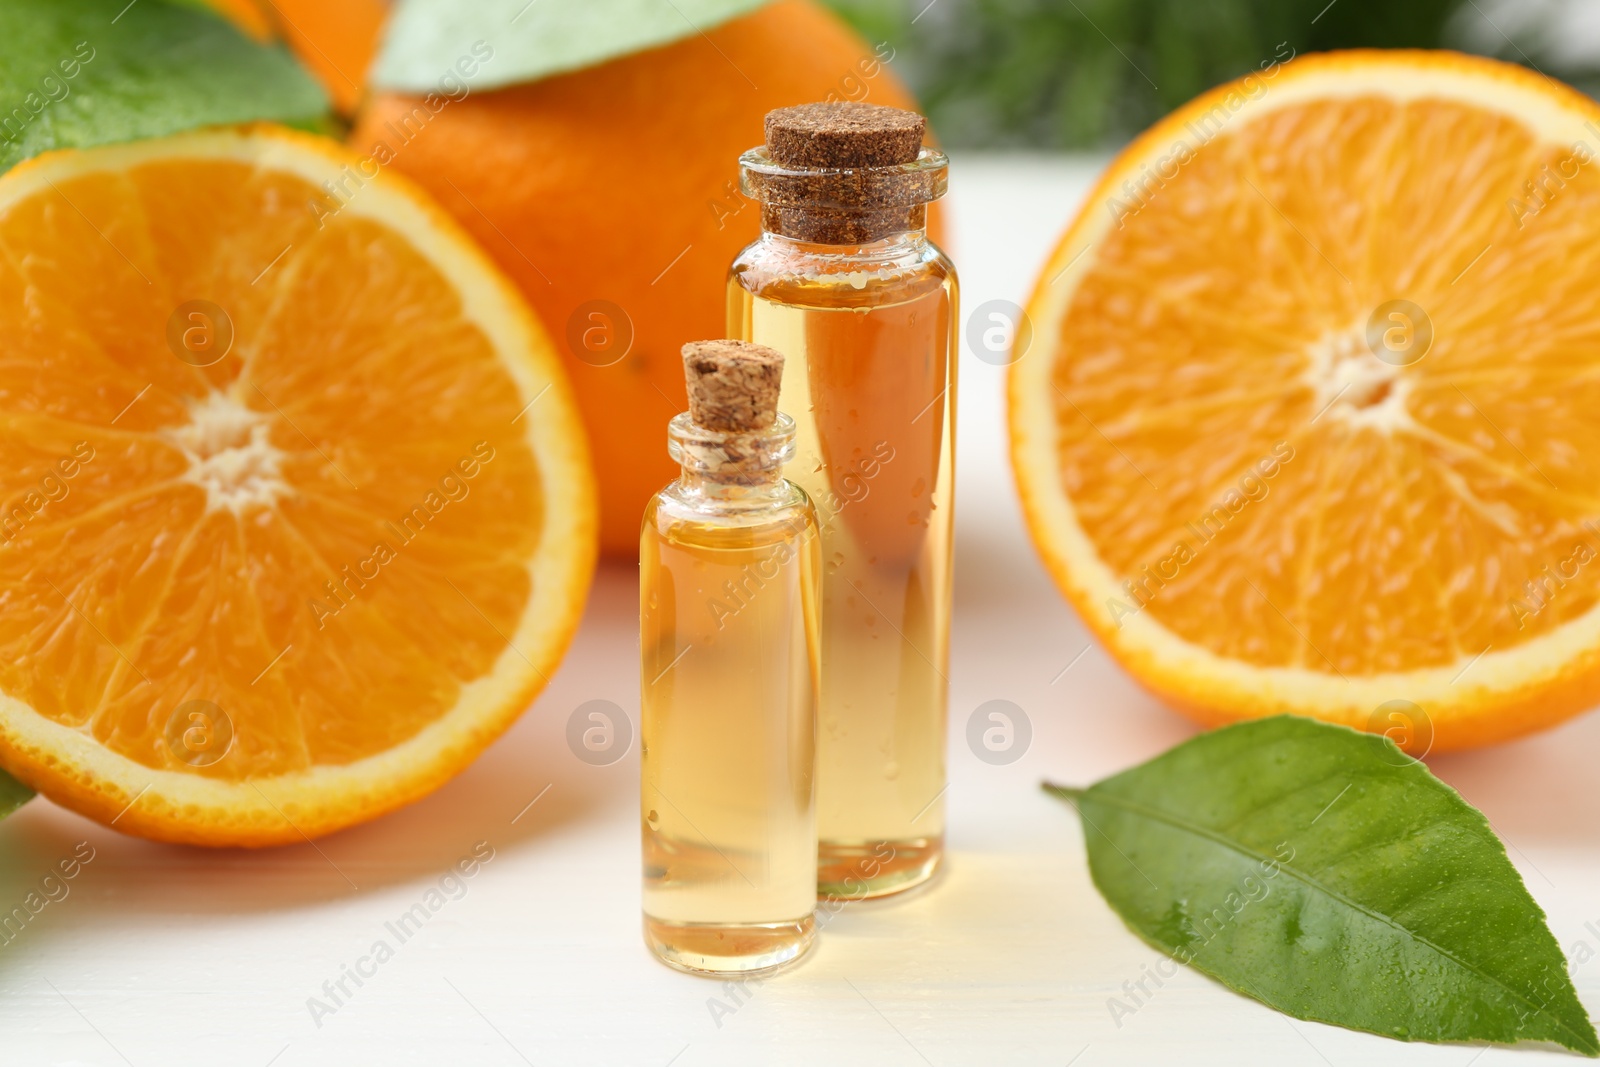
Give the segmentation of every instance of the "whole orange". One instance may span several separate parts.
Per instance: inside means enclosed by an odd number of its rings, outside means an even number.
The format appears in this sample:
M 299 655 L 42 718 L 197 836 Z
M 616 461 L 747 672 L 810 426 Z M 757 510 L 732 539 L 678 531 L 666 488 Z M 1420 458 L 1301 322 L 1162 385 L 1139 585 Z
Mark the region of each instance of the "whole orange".
M 686 406 L 680 345 L 725 334 L 724 278 L 731 259 L 759 233 L 758 208 L 737 191 L 737 156 L 763 138 L 762 117 L 772 108 L 835 97 L 913 108 L 913 100 L 888 68 L 894 53 L 886 43 L 875 50 L 830 13 L 808 0 L 780 0 L 745 16 L 673 43 L 533 83 L 471 94 L 456 101 L 375 92 L 357 121 L 351 143 L 424 185 L 474 235 L 521 288 L 556 341 L 585 417 L 601 491 L 603 550 L 633 557 L 644 504 L 676 473 L 666 454 L 666 422 Z

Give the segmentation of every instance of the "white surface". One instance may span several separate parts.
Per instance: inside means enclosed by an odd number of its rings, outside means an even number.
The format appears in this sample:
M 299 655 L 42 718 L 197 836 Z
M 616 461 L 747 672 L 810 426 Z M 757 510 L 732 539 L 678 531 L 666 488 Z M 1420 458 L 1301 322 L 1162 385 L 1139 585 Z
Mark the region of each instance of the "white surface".
M 1076 814 L 1038 792 L 1042 776 L 1083 784 L 1154 755 L 1193 732 L 1121 674 L 1085 635 L 1038 565 L 1021 525 L 1003 447 L 1002 371 L 964 354 L 961 372 L 957 586 L 951 704 L 950 863 L 932 888 L 902 901 L 852 905 L 830 921 L 814 957 L 793 972 L 741 992 L 669 971 L 649 957 L 638 935 L 637 749 L 611 767 L 586 766 L 564 743 L 567 716 L 584 700 L 612 699 L 636 717 L 636 571 L 624 565 L 603 569 L 578 641 L 552 686 L 514 729 L 469 770 L 434 796 L 378 823 L 306 845 L 259 853 L 209 852 L 127 839 L 38 800 L 0 826 L 0 915 L 18 905 L 50 867 L 87 839 L 97 856 L 0 954 L 0 1063 L 9 1064 L 257 1065 L 348 1064 L 814 1064 L 826 1060 L 869 1065 L 1279 1063 L 1324 1067 L 1362 1062 L 1487 1067 L 1548 1052 L 1407 1045 L 1286 1018 L 1185 970 L 1118 1027 L 1106 1002 L 1156 957 L 1108 909 L 1088 882 Z M 1600 716 L 1522 742 L 1431 762 L 1491 818 L 1568 953 L 1579 940 L 1600 952 L 1600 879 L 1600 798 L 1593 766 L 1600 753 Z M 1023 302 L 1034 272 L 1097 169 L 1091 162 L 958 157 L 951 200 L 966 309 L 998 297 Z M 405 943 L 334 1013 L 315 1022 L 306 1002 L 390 933 L 386 930 L 481 840 L 495 855 Z M 1034 726 L 1030 751 L 1011 766 L 984 765 L 966 749 L 965 721 L 978 704 L 1000 697 L 1022 706 Z M 1600 1013 L 1600 959 L 1576 969 L 1579 995 Z

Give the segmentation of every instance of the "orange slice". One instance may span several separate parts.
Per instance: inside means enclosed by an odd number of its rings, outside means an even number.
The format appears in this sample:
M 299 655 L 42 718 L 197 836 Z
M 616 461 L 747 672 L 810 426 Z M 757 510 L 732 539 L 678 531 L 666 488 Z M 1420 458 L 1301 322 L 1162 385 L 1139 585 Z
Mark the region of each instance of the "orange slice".
M 1600 340 L 1600 106 L 1578 93 L 1522 68 L 1445 53 L 1352 52 L 1276 64 L 1197 99 L 1143 135 L 1114 162 L 1053 254 L 1028 306 L 1036 341 L 1010 373 L 1012 456 L 1032 536 L 1062 590 L 1117 659 L 1150 689 L 1209 724 L 1288 711 L 1385 731 L 1414 750 L 1488 743 L 1553 723 L 1600 700 Z
M 39 157 L 0 178 L 0 726 L 0 766 L 58 802 L 131 834 L 209 845 L 261 845 L 301 840 L 364 820 L 421 796 L 461 769 L 519 714 L 555 668 L 578 622 L 596 550 L 596 504 L 579 419 L 549 342 L 515 291 L 451 220 L 404 180 L 363 170 L 360 158 L 327 140 L 259 125 Z

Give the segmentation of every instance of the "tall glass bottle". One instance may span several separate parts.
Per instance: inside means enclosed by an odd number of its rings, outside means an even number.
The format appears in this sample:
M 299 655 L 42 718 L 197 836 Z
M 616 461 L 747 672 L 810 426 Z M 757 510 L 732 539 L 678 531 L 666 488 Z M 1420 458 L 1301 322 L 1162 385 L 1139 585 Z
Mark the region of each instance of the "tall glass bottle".
M 818 774 L 819 891 L 832 897 L 861 898 L 895 893 L 930 878 L 942 855 L 951 578 L 957 291 L 954 267 L 925 233 L 926 204 L 945 192 L 947 157 L 923 146 L 921 116 L 871 105 L 812 105 L 775 111 L 767 118 L 767 144 L 741 157 L 741 188 L 762 203 L 762 235 L 733 262 L 728 285 L 730 334 L 780 349 L 788 356 L 782 388 L 797 427 L 797 450 L 786 471 L 816 503 L 821 529 L 823 568 Z
M 817 859 L 814 780 L 818 546 L 815 513 L 804 493 L 781 474 L 794 452 L 795 422 L 775 410 L 782 360 L 777 354 L 725 341 L 685 346 L 692 409 L 669 424 L 669 452 L 681 465 L 681 476 L 648 504 L 641 532 L 641 613 L 643 909 L 646 942 L 662 961 L 685 971 L 753 975 L 779 968 L 803 955 L 813 941 Z M 762 388 L 764 374 L 770 397 L 741 395 Z

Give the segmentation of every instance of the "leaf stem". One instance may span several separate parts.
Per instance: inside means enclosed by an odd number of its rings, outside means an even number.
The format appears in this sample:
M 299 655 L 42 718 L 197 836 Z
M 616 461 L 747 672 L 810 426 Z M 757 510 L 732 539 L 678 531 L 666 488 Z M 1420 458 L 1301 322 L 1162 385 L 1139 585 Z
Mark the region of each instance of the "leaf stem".
M 1040 783 L 1042 790 L 1069 802 L 1075 802 L 1083 796 L 1086 791 L 1082 788 L 1072 787 L 1053 783 L 1048 781 L 1044 781 Z

